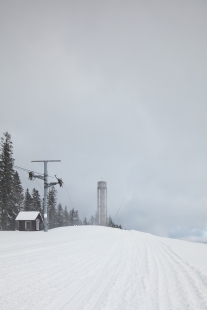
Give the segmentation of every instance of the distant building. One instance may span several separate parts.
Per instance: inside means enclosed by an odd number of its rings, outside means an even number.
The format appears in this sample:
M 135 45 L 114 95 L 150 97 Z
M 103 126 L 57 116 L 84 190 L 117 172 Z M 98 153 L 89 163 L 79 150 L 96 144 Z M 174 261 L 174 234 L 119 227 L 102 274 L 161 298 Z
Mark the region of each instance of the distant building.
M 16 221 L 18 221 L 19 231 L 38 231 L 43 229 L 43 220 L 41 215 L 40 212 L 36 211 L 21 211 L 16 218 Z
M 107 213 L 107 183 L 104 181 L 99 181 L 97 184 L 97 206 L 98 220 L 98 224 L 104 226 L 106 225 Z

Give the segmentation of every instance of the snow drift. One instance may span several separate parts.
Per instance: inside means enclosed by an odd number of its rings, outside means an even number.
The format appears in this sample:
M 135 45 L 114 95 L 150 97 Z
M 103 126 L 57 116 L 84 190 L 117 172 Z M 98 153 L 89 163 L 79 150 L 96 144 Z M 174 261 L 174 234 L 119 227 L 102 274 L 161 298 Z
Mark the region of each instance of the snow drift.
M 135 231 L 125 231 L 105 227 L 87 226 L 75 226 L 53 229 L 47 233 L 41 232 L 0 232 L 0 309 L 39 309 L 85 309 L 130 310 L 134 309 L 147 310 L 176 310 L 194 309 L 202 310 L 207 309 L 207 245 L 158 237 L 148 234 Z

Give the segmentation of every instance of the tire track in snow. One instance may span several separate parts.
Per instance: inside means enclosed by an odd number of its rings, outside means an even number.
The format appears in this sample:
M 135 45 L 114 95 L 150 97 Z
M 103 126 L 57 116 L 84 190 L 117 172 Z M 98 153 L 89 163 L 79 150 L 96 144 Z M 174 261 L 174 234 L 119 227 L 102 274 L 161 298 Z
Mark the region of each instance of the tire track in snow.
M 132 285 L 132 290 L 129 285 L 127 294 L 128 294 L 129 305 L 128 309 L 145 309 L 146 306 L 144 297 L 146 293 L 146 287 L 145 282 L 144 280 L 147 274 L 146 267 L 143 263 L 145 261 L 146 257 L 146 251 L 145 247 L 141 243 L 139 249 L 138 248 L 135 240 L 130 231 L 131 245 L 131 269 L 130 274 L 127 278 L 130 276 L 130 280 Z
M 118 278 L 116 274 L 118 269 L 120 268 L 121 263 L 121 259 L 122 259 L 124 254 L 123 249 L 123 239 L 121 235 L 121 239 L 118 254 L 116 250 L 117 257 L 114 257 L 115 265 L 114 265 L 112 270 L 109 271 L 109 276 L 104 280 L 99 289 L 99 297 L 94 302 L 90 303 L 90 305 L 83 308 L 83 309 L 87 310 L 86 309 L 90 310 L 91 309 L 97 309 L 99 304 L 101 307 L 98 308 L 102 308 L 103 302 L 107 299 L 108 293 L 113 287 L 115 282 L 116 282 L 119 277 L 119 272 L 118 274 Z
M 114 274 L 113 279 L 109 284 L 105 292 L 105 302 L 93 309 L 100 309 L 104 310 L 111 309 L 127 310 L 138 309 L 143 310 L 147 309 L 145 303 L 145 279 L 147 272 L 144 264 L 143 263 L 143 259 L 140 259 L 140 255 L 146 258 L 146 248 L 144 243 L 138 250 L 134 239 L 129 231 L 122 231 L 121 233 L 123 240 L 123 254 L 116 271 Z M 115 290 L 116 294 L 113 294 Z
M 124 257 L 122 257 L 121 263 L 117 269 L 117 274 L 114 281 L 110 286 L 114 289 L 111 289 L 103 306 L 103 307 L 99 309 L 121 309 L 126 310 L 137 309 L 139 308 L 145 310 L 143 303 L 143 293 L 144 287 L 143 276 L 142 272 L 137 273 L 137 270 L 142 270 L 139 268 L 137 268 L 137 263 L 138 265 L 142 262 L 138 258 L 137 253 L 137 249 L 131 236 L 130 232 L 122 232 L 123 239 L 124 243 Z M 117 292 L 115 297 L 114 294 L 114 290 Z
M 0 282 L 2 298 L 0 298 L 0 308 L 6 310 L 42 309 L 55 310 L 63 309 L 84 310 L 188 310 L 207 310 L 207 275 L 194 267 L 188 264 L 172 250 L 169 246 L 164 244 L 155 236 L 137 232 L 122 231 L 114 229 L 93 227 L 82 227 L 70 229 L 75 234 L 73 239 L 63 236 L 68 229 L 53 232 L 51 238 L 57 234 L 59 238 L 49 239 L 48 246 L 46 240 L 38 241 L 39 235 L 33 243 L 37 248 L 33 250 L 31 244 L 24 245 L 22 241 L 14 247 L 13 253 L 11 247 L 5 246 L 5 250 L 1 256 L 1 264 L 2 270 Z M 15 249 L 19 249 L 17 254 Z
M 96 298 L 95 302 L 90 303 L 90 300 L 93 299 L 93 295 L 97 295 L 97 291 L 99 291 L 98 299 L 99 301 L 101 300 L 101 296 L 103 295 L 106 288 L 110 282 L 113 275 L 112 273 L 111 275 L 111 268 L 116 268 L 118 264 L 116 262 L 117 258 L 115 254 L 118 249 L 118 254 L 120 251 L 120 246 L 119 242 L 118 245 L 115 251 L 113 246 L 113 251 L 109 251 L 109 255 L 106 261 L 106 255 L 99 255 L 104 262 L 105 262 L 101 269 L 103 276 L 101 277 L 105 278 L 101 281 L 100 270 L 92 280 L 91 283 L 86 282 L 81 284 L 80 288 L 71 296 L 70 295 L 70 299 L 65 302 L 59 309 L 70 309 L 67 307 L 70 307 L 70 303 L 75 304 L 74 308 L 72 309 L 84 309 L 85 307 L 86 306 L 82 307 L 81 304 L 86 304 L 83 302 L 87 301 L 87 303 L 91 305 L 85 309 L 92 309 L 96 307 L 97 301 L 98 303 L 97 298 Z M 100 266 L 100 259 L 95 258 L 97 262 L 98 261 Z M 121 250 L 122 252 L 122 248 L 121 246 Z
M 174 273 L 174 275 L 177 279 L 177 283 L 179 283 L 179 286 L 183 292 L 185 299 L 184 303 L 186 304 L 186 309 L 207 309 L 207 277 L 199 272 L 196 268 L 186 263 L 177 255 L 165 245 L 162 245 L 160 248 L 163 255 L 170 265 Z M 187 300 L 187 305 L 186 303 Z
M 207 281 L 205 275 L 187 264 L 167 247 L 156 240 L 156 237 L 151 236 L 151 237 L 145 239 L 149 254 L 148 253 L 150 260 L 148 264 L 148 273 L 149 277 L 148 282 L 148 289 L 146 290 L 148 302 L 148 309 L 173 309 L 181 310 L 200 309 L 204 310 L 207 309 Z M 139 248 L 138 239 L 137 237 L 137 247 Z
M 82 266 L 83 275 L 86 268 L 91 269 L 91 264 L 94 264 L 94 266 L 98 265 L 98 259 L 95 264 L 95 257 L 94 260 L 91 256 L 90 264 L 86 263 L 83 257 L 82 261 L 76 261 L 76 265 L 62 268 L 55 263 L 57 255 L 57 249 L 61 254 L 64 258 L 64 252 L 65 244 L 63 247 L 57 246 L 56 251 L 49 251 L 46 256 L 46 257 L 37 264 L 36 270 L 38 270 L 39 265 L 46 265 L 47 262 L 49 262 L 41 275 L 37 277 L 33 267 L 31 270 L 30 266 L 25 265 L 26 269 L 19 269 L 23 276 L 25 273 L 25 281 L 27 277 L 30 279 L 29 284 L 26 288 L 23 280 L 21 284 L 18 278 L 16 282 L 14 277 L 12 282 L 14 287 L 16 291 L 12 291 L 11 287 L 7 287 L 11 294 L 9 296 L 5 294 L 5 304 L 10 305 L 7 309 L 16 309 L 18 306 L 14 299 L 14 303 L 12 306 L 12 300 L 11 296 L 13 295 L 18 296 L 16 295 L 22 296 L 22 301 L 26 299 L 27 301 L 29 296 L 37 292 L 39 296 L 38 295 L 39 304 L 44 303 L 44 299 L 47 306 L 49 303 L 50 307 L 53 300 L 51 293 L 51 298 L 45 298 L 43 294 L 39 289 L 40 282 L 42 287 L 48 288 L 55 293 L 55 287 L 57 291 L 63 285 L 62 280 L 63 279 L 70 283 L 71 277 L 75 266 L 75 269 L 76 270 Z M 10 260 L 9 265 L 15 266 L 18 268 L 19 256 L 16 262 L 15 257 L 12 262 Z M 97 251 L 101 257 L 104 257 L 104 253 L 102 254 L 103 250 L 101 250 L 102 245 L 101 243 L 100 249 L 97 247 Z M 72 253 L 73 258 L 76 254 L 80 258 L 80 246 L 76 253 Z M 107 247 L 115 247 L 113 242 L 107 244 Z M 27 253 L 26 257 L 28 260 L 32 257 L 31 253 Z M 38 308 L 38 302 L 36 302 L 33 309 Z M 69 272 L 69 280 L 64 276 Z M 72 279 L 78 281 L 75 278 L 76 274 L 75 273 Z M 97 245 L 97 242 L 92 242 L 92 247 L 95 243 Z M 50 271 L 49 276 L 48 275 L 48 271 Z M 67 258 L 71 259 L 71 256 Z M 12 283 L 9 281 L 9 285 Z M 22 310 L 24 307 L 22 304 Z M 85 247 L 83 245 L 82 249 Z M 74 259 L 71 260 L 74 261 Z M 81 263 L 84 262 L 84 264 Z M 24 275 L 23 278 L 24 281 Z M 47 293 L 48 296 L 48 290 Z
M 177 296 L 175 290 L 177 290 L 177 285 L 176 280 L 172 271 L 171 266 L 169 266 L 168 258 L 164 257 L 163 256 L 157 244 L 156 243 L 150 246 L 152 253 L 154 259 L 156 263 L 158 272 L 157 277 L 160 280 L 157 284 L 159 288 L 159 295 L 153 297 L 158 299 L 159 306 L 158 309 L 177 309 L 173 304 L 173 300 L 171 298 L 171 292 L 174 290 L 173 296 Z M 179 301 L 179 310 L 180 308 L 182 303 Z M 151 307 L 152 309 L 152 304 Z

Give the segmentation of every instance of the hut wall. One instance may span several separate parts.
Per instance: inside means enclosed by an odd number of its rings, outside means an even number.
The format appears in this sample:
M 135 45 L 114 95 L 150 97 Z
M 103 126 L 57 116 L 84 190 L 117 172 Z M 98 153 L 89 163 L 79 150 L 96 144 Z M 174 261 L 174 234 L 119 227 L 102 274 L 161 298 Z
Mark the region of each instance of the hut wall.
M 36 220 L 21 220 L 17 221 L 19 222 L 19 231 L 25 231 L 25 222 L 29 221 L 30 223 L 31 221 L 31 230 L 29 231 L 36 231 Z M 43 222 L 41 217 L 40 214 L 37 217 L 37 218 L 40 222 L 39 223 L 39 230 L 43 230 Z
M 19 231 L 25 231 L 25 221 L 19 221 Z
M 26 221 L 19 221 L 19 231 L 25 231 L 25 222 L 28 222 Z M 36 222 L 34 221 L 28 221 L 31 222 L 31 230 L 28 231 L 35 231 L 36 229 Z
M 36 221 L 31 221 L 31 230 L 34 231 L 36 230 Z

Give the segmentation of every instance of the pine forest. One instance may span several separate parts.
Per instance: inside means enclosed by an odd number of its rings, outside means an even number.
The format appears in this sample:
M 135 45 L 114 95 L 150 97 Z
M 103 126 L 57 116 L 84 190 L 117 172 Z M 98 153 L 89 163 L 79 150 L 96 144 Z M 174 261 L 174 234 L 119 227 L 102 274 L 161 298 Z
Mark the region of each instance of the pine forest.
M 24 192 L 18 172 L 15 169 L 13 155 L 13 144 L 11 139 L 11 135 L 6 131 L 1 139 L 0 150 L 0 230 L 13 230 L 17 229 L 17 224 L 15 220 L 20 211 L 39 211 L 43 217 L 43 199 L 37 189 L 34 188 L 30 193 L 28 187 Z M 83 221 L 80 220 L 78 210 L 71 209 L 69 212 L 67 206 L 63 207 L 62 204 L 57 202 L 57 191 L 53 185 L 48 192 L 47 206 L 48 214 L 48 228 L 50 229 L 58 227 L 80 225 L 97 225 L 97 214 L 91 216 L 89 220 L 85 217 Z M 110 215 L 107 221 L 107 226 L 118 228 L 122 229 L 121 225 L 114 224 Z

